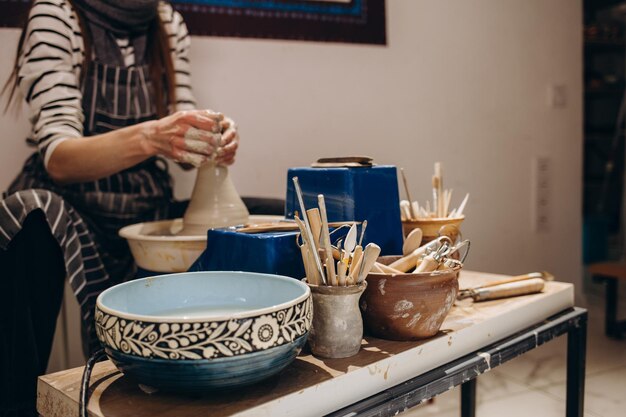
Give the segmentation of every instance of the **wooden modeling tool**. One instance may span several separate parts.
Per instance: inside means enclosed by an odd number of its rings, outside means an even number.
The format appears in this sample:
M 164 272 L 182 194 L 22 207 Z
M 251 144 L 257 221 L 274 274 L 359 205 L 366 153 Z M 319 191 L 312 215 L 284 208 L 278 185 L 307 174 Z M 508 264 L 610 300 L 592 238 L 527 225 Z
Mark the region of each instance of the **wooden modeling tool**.
M 348 285 L 352 285 L 356 283 L 358 276 L 357 272 L 358 272 L 362 258 L 363 250 L 362 246 L 357 245 L 353 251 L 352 256 L 348 277 Z
M 408 219 L 416 219 L 418 214 L 418 212 L 413 209 L 411 202 L 413 201 L 410 194 L 406 177 L 404 170 L 404 168 L 400 168 L 402 178 L 405 191 L 409 204 L 409 211 L 410 215 Z
M 457 299 L 471 298 L 476 302 L 530 294 L 541 292 L 544 288 L 545 282 L 542 278 L 533 278 L 524 280 L 505 283 L 497 285 L 487 286 L 461 291 L 458 296 Z
M 420 247 L 423 235 L 421 228 L 414 228 L 408 235 L 405 239 L 403 244 L 402 251 L 404 256 L 411 254 L 415 250 Z
M 319 244 L 320 240 L 321 228 L 321 219 L 318 207 L 307 210 L 306 213 L 310 224 L 313 237 L 313 241 L 316 246 L 316 249 L 321 249 Z
M 369 243 L 364 250 L 362 259 L 356 283 L 358 284 L 364 281 L 375 263 L 377 259 L 380 254 L 381 248 L 377 245 L 373 243 Z
M 460 217 L 463 213 L 465 207 L 467 203 L 469 197 L 469 193 L 467 193 L 461 204 L 456 211 L 455 215 L 456 217 Z
M 318 206 L 320 211 L 320 215 L 322 223 L 321 238 L 323 242 L 323 248 L 325 252 L 326 262 L 326 268 L 329 275 L 327 277 L 327 285 L 337 285 L 337 280 L 333 255 L 330 239 L 328 224 L 327 214 L 324 197 L 321 193 L 318 196 Z
M 444 208 L 443 185 L 442 166 L 440 162 L 435 162 L 435 174 L 438 179 L 437 184 L 437 196 L 438 198 L 436 210 L 437 210 L 437 217 L 444 217 L 443 208 Z
M 303 214 L 304 221 L 307 238 L 309 242 L 313 242 L 313 236 L 306 212 L 301 189 L 299 184 L 298 177 L 293 177 L 292 179 L 299 203 L 301 211 Z M 328 280 L 326 278 L 318 252 L 314 250 L 312 250 L 313 255 L 315 260 L 316 267 L 320 275 L 322 283 L 326 285 L 328 284 Z M 316 244 L 310 244 L 310 247 L 314 248 Z M 327 224 L 325 229 L 328 234 Z M 325 206 L 324 209 L 325 212 Z
M 378 269 L 382 271 L 382 273 L 389 274 L 400 274 L 404 273 L 400 271 L 383 264 L 378 262 L 376 262 L 375 265 Z
M 433 250 L 439 246 L 444 241 L 451 241 L 448 237 L 444 236 L 440 236 L 440 237 L 416 249 L 411 253 L 395 261 L 388 266 L 401 272 L 407 272 L 411 270 L 416 267 L 417 262 L 420 258 L 423 255 L 429 250 Z
M 311 271 L 307 272 L 307 277 L 309 281 L 312 285 L 320 285 L 323 281 L 319 271 L 316 266 L 315 255 L 313 254 L 318 252 L 315 248 L 315 244 L 311 241 L 309 236 L 306 232 L 306 226 L 297 215 L 294 219 L 296 223 L 300 228 L 302 238 L 304 243 L 302 246 L 306 246 L 307 250 L 306 253 L 308 257 L 303 259 L 305 265 L 305 270 L 308 262 L 310 270 Z M 309 272 L 311 273 L 309 276 Z

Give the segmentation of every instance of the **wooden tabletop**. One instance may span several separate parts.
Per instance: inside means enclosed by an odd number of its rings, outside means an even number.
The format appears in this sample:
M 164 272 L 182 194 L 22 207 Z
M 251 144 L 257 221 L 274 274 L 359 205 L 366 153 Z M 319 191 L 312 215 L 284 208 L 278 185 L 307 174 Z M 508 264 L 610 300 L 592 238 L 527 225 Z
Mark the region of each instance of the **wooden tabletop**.
M 459 301 L 450 312 L 437 336 L 419 342 L 395 342 L 365 336 L 359 355 L 343 359 L 318 359 L 305 351 L 281 373 L 261 383 L 226 394 L 197 396 L 190 396 L 159 393 L 147 393 L 123 376 L 110 361 L 98 363 L 93 371 L 91 383 L 93 391 L 89 404 L 90 415 L 100 417 L 134 416 L 138 417 L 193 416 L 318 416 L 338 409 L 442 365 L 528 327 L 572 306 L 574 294 L 573 285 L 559 282 L 547 282 L 543 293 L 500 300 L 474 303 L 470 300 Z M 38 386 L 38 411 L 45 417 L 78 417 L 78 402 L 80 381 L 83 371 L 81 367 L 39 377 Z M 502 275 L 463 271 L 460 278 L 460 287 L 465 288 L 504 278 Z

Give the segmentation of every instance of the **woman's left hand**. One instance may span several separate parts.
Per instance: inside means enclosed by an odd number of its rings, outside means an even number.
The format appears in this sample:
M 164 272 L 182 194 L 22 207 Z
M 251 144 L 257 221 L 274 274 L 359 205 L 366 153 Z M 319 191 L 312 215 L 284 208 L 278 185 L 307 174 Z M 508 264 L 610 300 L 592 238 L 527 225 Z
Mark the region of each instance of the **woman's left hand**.
M 233 164 L 235 160 L 235 156 L 239 145 L 239 138 L 237 126 L 233 120 L 228 117 L 224 117 L 224 120 L 221 121 L 222 131 L 221 143 L 217 151 L 217 155 L 216 162 L 220 165 L 228 166 Z

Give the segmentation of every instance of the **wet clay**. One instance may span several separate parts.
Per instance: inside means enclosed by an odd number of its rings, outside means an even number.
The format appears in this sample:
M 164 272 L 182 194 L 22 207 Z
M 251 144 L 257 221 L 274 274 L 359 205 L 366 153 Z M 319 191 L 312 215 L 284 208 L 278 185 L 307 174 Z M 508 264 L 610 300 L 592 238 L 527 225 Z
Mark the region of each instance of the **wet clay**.
M 244 224 L 248 222 L 249 214 L 247 209 L 238 194 L 228 174 L 228 169 L 210 160 L 198 169 L 196 180 L 189 205 L 183 219 L 184 226 L 181 235 L 205 235 L 208 229 Z

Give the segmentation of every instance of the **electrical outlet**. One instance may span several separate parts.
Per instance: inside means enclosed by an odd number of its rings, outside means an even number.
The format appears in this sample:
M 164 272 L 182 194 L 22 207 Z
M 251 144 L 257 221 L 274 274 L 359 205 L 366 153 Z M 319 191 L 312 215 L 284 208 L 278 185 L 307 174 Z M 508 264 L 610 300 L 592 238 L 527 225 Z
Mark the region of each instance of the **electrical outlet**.
M 551 84 L 548 88 L 548 105 L 553 108 L 565 108 L 567 105 L 567 90 L 566 85 L 562 84 Z
M 532 185 L 533 189 L 532 194 L 532 212 L 533 230 L 537 233 L 546 233 L 550 231 L 551 227 L 551 222 L 552 196 L 551 192 L 552 186 L 552 167 L 550 157 L 534 157 L 532 165 Z

